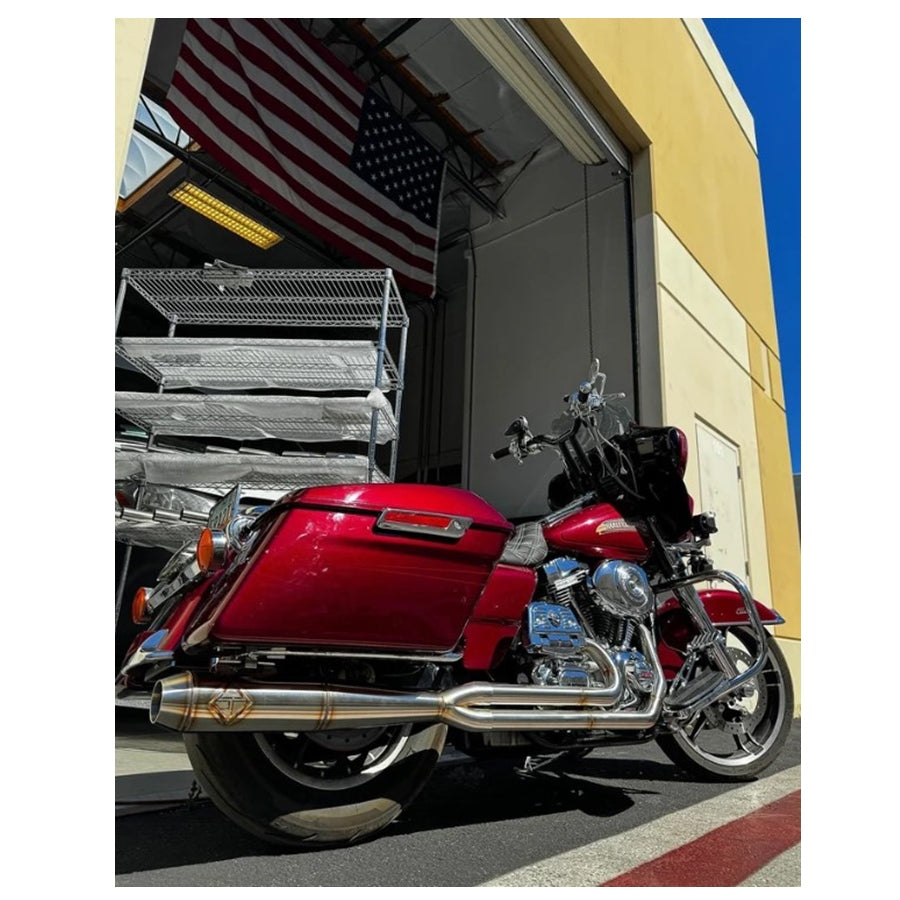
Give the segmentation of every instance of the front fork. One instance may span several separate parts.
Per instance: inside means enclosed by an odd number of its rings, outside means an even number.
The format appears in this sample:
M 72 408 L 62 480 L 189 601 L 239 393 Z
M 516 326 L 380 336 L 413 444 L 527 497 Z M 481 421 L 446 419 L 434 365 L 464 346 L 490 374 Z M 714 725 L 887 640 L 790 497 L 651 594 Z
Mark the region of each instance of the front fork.
M 672 685 L 677 689 L 670 692 L 664 703 L 665 718 L 687 721 L 700 710 L 726 696 L 755 677 L 764 664 L 768 637 L 748 588 L 741 580 L 731 573 L 719 570 L 712 570 L 701 573 L 681 576 L 656 586 L 657 593 L 672 591 L 688 614 L 699 632 L 688 651 L 695 653 L 701 650 L 719 674 L 707 682 L 698 682 L 699 692 L 691 689 L 691 683 L 678 691 L 678 678 Z M 746 609 L 749 625 L 757 638 L 758 656 L 749 667 L 739 672 L 727 650 L 724 634 L 714 626 L 694 585 L 695 581 L 726 581 L 738 592 Z

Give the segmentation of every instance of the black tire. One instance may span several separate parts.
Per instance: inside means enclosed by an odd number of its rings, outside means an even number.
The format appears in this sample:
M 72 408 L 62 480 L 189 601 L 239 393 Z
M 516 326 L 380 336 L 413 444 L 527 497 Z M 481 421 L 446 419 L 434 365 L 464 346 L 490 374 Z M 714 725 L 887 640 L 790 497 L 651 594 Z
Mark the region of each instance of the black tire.
M 657 737 L 657 742 L 667 756 L 688 773 L 710 781 L 738 782 L 753 780 L 776 760 L 788 737 L 793 719 L 794 695 L 791 677 L 785 658 L 773 637 L 767 636 L 767 655 L 762 669 L 752 681 L 753 695 L 732 702 L 722 701 L 698 713 L 678 731 Z M 728 642 L 740 659 L 747 660 L 756 656 L 757 640 L 753 631 L 745 627 L 736 627 L 728 630 L 733 639 Z
M 388 826 L 413 801 L 427 781 L 443 749 L 448 727 L 437 724 L 428 726 L 406 726 L 326 732 L 315 735 L 298 734 L 247 734 L 185 733 L 184 742 L 198 782 L 219 810 L 242 828 L 273 844 L 312 848 L 354 843 Z

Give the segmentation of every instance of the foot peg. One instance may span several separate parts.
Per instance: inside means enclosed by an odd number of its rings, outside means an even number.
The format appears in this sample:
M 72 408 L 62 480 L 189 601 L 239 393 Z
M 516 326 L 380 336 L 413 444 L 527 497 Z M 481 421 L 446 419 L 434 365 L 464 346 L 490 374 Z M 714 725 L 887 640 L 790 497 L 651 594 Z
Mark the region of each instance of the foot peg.
M 684 709 L 706 694 L 713 692 L 726 684 L 727 679 L 721 672 L 709 671 L 691 680 L 687 685 L 666 697 L 665 704 L 670 710 Z
M 566 755 L 566 751 L 543 755 L 529 755 L 522 766 L 515 769 L 516 773 L 521 776 L 528 776 L 558 760 L 562 757 Z

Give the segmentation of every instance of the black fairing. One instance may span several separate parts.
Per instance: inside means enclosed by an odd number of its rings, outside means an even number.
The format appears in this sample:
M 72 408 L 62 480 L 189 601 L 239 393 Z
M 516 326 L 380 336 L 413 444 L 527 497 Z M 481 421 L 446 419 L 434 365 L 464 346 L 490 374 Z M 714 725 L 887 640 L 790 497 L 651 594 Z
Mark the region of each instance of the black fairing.
M 672 427 L 650 427 L 633 425 L 626 434 L 612 437 L 611 441 L 618 445 L 627 459 L 632 473 L 622 472 L 619 479 L 628 487 L 636 485 L 637 491 L 626 490 L 611 479 L 604 479 L 604 488 L 615 494 L 615 499 L 608 498 L 625 517 L 653 517 L 662 538 L 667 541 L 678 541 L 689 532 L 692 522 L 692 502 L 684 484 L 681 466 L 681 445 L 678 430 Z
M 632 425 L 626 434 L 611 437 L 610 442 L 618 450 L 605 446 L 602 456 L 598 449 L 591 449 L 581 461 L 572 460 L 576 468 L 574 477 L 580 484 L 590 484 L 600 500 L 611 504 L 627 519 L 646 519 L 652 517 L 662 538 L 673 542 L 682 539 L 692 528 L 692 502 L 683 482 L 680 438 L 678 429 L 671 427 L 651 427 Z M 565 471 L 552 478 L 548 486 L 548 504 L 551 510 L 557 510 L 572 502 L 580 492 L 573 481 L 573 473 Z

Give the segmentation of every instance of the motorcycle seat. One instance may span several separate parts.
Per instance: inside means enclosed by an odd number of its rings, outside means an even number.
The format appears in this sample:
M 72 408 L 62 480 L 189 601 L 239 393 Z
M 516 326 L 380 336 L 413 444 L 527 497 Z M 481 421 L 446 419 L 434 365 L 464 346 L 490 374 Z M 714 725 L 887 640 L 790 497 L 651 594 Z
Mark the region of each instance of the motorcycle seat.
M 523 566 L 535 566 L 542 562 L 548 554 L 548 546 L 544 537 L 543 528 L 540 522 L 528 522 L 517 526 L 514 532 L 510 537 L 499 560 L 500 563 Z

